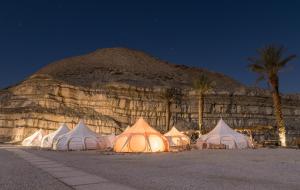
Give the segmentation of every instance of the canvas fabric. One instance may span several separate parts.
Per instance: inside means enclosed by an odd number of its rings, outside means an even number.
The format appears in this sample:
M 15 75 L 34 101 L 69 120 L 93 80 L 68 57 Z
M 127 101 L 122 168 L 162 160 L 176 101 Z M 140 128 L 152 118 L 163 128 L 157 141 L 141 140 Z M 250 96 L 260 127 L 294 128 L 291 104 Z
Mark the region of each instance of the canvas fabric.
M 55 131 L 43 137 L 43 138 L 41 142 L 41 147 L 44 148 L 52 148 L 53 142 L 55 142 L 58 138 L 60 136 L 69 132 L 70 131 L 66 124 L 62 123 L 64 124 L 61 124 L 59 128 Z
M 171 129 L 171 130 L 164 134 L 164 135 L 168 140 L 170 147 L 181 147 L 186 146 L 190 144 L 190 138 L 186 135 L 177 130 L 175 126 L 174 125 Z
M 218 123 L 214 129 L 208 133 L 204 135 L 201 135 L 197 141 L 197 144 L 203 142 L 213 144 L 222 144 L 226 145 L 227 148 L 232 149 L 239 149 L 250 148 L 251 144 L 250 139 L 246 136 L 242 134 L 235 131 L 226 124 L 223 120 L 224 119 L 220 119 Z
M 46 134 L 46 132 L 42 129 L 40 129 L 38 130 L 28 137 L 26 138 L 22 141 L 22 146 L 35 146 L 39 147 L 41 144 L 42 139 Z
M 86 150 L 103 149 L 107 148 L 106 140 L 104 138 L 87 127 L 82 120 L 81 120 L 77 126 L 72 130 L 66 134 L 62 135 L 54 142 L 53 147 L 54 150 Z
M 169 144 L 167 139 L 161 134 L 149 125 L 143 118 L 139 118 L 135 124 L 131 127 L 126 130 L 121 134 L 117 136 L 114 147 L 114 151 L 119 152 L 162 152 L 169 151 Z

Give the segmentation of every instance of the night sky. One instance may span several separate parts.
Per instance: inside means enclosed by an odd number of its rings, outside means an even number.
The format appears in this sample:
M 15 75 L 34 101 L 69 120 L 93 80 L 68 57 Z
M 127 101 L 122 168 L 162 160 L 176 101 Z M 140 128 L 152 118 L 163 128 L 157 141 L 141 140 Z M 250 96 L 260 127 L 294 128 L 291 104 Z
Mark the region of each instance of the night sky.
M 70 1 L 57 0 L 45 1 L 41 0 L 33 1 L 24 1 L 2 0 L 0 4 L 0 89 L 21 81 L 48 63 L 63 58 L 87 53 L 99 48 L 112 47 L 127 47 L 141 50 L 160 58 L 175 63 L 206 68 L 215 71 L 224 73 L 248 85 L 254 85 L 256 75 L 247 70 L 247 57 L 256 55 L 256 49 L 270 43 L 282 44 L 288 48 L 288 53 L 298 54 L 298 59 L 292 61 L 285 71 L 281 74 L 281 90 L 286 93 L 300 92 L 300 1 L 253 0 L 233 1 L 228 0 L 220 1 L 209 0 L 205 1 L 179 1 L 175 3 L 171 1 L 132 1 L 128 0 L 118 1 Z

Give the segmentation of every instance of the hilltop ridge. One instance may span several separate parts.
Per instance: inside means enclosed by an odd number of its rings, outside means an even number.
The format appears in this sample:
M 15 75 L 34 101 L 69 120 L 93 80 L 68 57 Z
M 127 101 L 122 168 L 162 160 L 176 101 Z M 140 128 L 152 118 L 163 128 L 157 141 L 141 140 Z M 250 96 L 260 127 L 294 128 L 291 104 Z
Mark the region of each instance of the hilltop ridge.
M 188 88 L 192 87 L 193 81 L 198 76 L 201 74 L 205 74 L 210 78 L 216 82 L 216 90 L 233 90 L 239 88 L 244 87 L 241 83 L 231 78 L 220 73 L 212 72 L 205 69 L 190 67 L 183 65 L 178 65 L 161 60 L 141 51 L 125 48 L 104 48 L 84 55 L 72 57 L 53 62 L 36 72 L 33 76 L 42 75 L 46 75 L 58 80 L 74 85 L 87 87 L 91 88 L 100 87 L 111 82 L 144 87 L 151 87 L 155 86 L 166 87 L 173 87 Z

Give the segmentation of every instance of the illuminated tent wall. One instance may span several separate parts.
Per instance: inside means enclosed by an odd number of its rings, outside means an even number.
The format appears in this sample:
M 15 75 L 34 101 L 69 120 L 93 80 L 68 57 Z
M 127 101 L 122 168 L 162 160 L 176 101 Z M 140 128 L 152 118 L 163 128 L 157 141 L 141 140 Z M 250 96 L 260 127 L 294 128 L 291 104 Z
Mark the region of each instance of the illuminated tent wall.
M 77 126 L 72 130 L 69 132 L 65 134 L 60 136 L 53 144 L 53 149 L 56 150 L 87 150 L 98 149 L 102 149 L 106 148 L 106 144 L 105 139 L 85 126 L 82 120 L 81 120 Z
M 62 123 L 64 124 L 61 124 L 59 128 L 55 131 L 43 137 L 43 138 L 41 142 L 41 147 L 44 148 L 52 148 L 53 142 L 55 142 L 58 138 L 60 136 L 69 132 L 70 131 L 66 124 Z
M 143 118 L 139 118 L 137 122 L 131 127 L 125 131 L 117 137 L 115 142 L 114 151 L 119 152 L 160 152 L 169 151 L 169 145 L 167 139 L 161 134 L 157 131 L 151 127 L 149 125 Z
M 168 140 L 170 147 L 175 148 L 187 148 L 188 145 L 190 145 L 190 138 L 179 131 L 173 126 L 171 130 L 163 135 L 168 139 Z
M 197 144 L 203 142 L 213 144 L 222 144 L 226 145 L 229 149 L 241 149 L 248 148 L 252 147 L 250 140 L 248 137 L 231 129 L 221 118 L 218 123 L 214 129 L 208 133 L 199 137 L 198 141 L 197 139 Z
M 123 133 L 129 129 L 130 128 L 129 124 L 123 131 Z M 115 136 L 118 137 L 120 135 Z
M 114 147 L 116 140 L 119 135 L 117 135 L 114 137 L 113 146 Z M 123 129 L 123 133 L 129 129 L 130 128 L 129 124 L 125 129 L 124 131 Z
M 42 139 L 46 134 L 46 132 L 44 130 L 40 129 L 38 130 L 30 136 L 26 138 L 22 141 L 22 146 L 40 146 L 41 144 Z

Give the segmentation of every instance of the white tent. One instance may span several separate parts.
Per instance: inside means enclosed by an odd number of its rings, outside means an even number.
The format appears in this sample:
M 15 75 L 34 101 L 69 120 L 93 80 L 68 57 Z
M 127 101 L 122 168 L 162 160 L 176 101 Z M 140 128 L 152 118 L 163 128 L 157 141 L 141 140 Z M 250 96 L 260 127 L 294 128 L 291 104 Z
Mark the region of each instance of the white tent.
M 66 124 L 62 123 L 64 124 L 61 124 L 59 128 L 55 131 L 43 137 L 43 138 L 41 142 L 41 147 L 44 148 L 52 148 L 53 142 L 55 142 L 58 138 L 60 136 L 69 132 L 70 131 Z
M 164 136 L 168 139 L 170 147 L 174 147 L 174 148 L 178 147 L 185 148 L 190 144 L 190 140 L 188 136 L 184 134 L 177 130 L 175 126 L 173 126 L 171 130 L 164 134 Z
M 44 130 L 40 129 L 38 130 L 30 136 L 26 138 L 22 141 L 22 146 L 40 146 L 41 144 L 42 139 L 45 134 L 46 136 L 46 132 Z
M 105 139 L 101 137 L 96 133 L 94 132 L 84 125 L 83 121 L 81 120 L 77 126 L 72 130 L 69 132 L 65 134 L 60 136 L 53 144 L 53 149 L 56 150 L 86 150 L 99 149 L 106 148 L 106 144 Z
M 223 144 L 227 146 L 227 148 L 232 149 L 240 149 L 247 148 L 251 147 L 251 143 L 249 138 L 246 136 L 233 130 L 221 119 L 220 119 L 218 123 L 214 129 L 208 133 L 204 135 L 201 135 L 197 141 L 197 144 L 200 144 L 204 142 L 208 144 Z
M 139 118 L 137 122 L 131 127 L 122 133 L 123 134 L 118 135 L 115 141 L 114 150 L 117 152 L 158 152 L 169 151 L 169 144 L 166 138 L 161 134 L 157 131 L 151 127 L 149 125 L 143 118 Z

